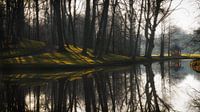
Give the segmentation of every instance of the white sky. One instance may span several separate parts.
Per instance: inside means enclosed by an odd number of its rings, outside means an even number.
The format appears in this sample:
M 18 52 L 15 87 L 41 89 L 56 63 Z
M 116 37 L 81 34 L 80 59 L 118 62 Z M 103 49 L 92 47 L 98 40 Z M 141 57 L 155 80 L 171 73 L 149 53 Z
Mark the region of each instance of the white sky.
M 193 31 L 194 30 L 198 28 L 199 26 L 200 28 L 200 17 L 197 16 L 200 15 L 200 8 L 199 10 L 198 5 L 196 1 L 197 0 L 182 0 L 181 4 L 178 7 L 169 17 L 170 18 L 166 20 L 170 20 L 170 23 L 173 25 L 175 25 L 181 28 L 188 33 L 192 33 Z M 180 3 L 181 0 L 173 0 L 172 4 L 172 8 L 176 6 Z M 78 5 L 80 1 L 82 2 L 81 0 L 77 0 L 77 7 L 81 7 L 79 6 Z M 160 28 L 156 29 L 159 30 L 160 30 Z
M 173 25 L 177 25 L 177 26 L 182 28 L 184 30 L 189 33 L 192 33 L 193 30 L 200 26 L 199 22 L 200 22 L 198 19 L 200 18 L 198 17 L 197 17 L 200 13 L 199 14 L 200 10 L 200 8 L 198 11 L 198 5 L 195 1 L 197 0 L 183 0 L 182 2 L 176 11 L 173 12 L 171 16 L 170 14 L 170 18 Z M 175 6 L 176 3 L 176 5 L 181 1 L 179 0 L 173 0 Z

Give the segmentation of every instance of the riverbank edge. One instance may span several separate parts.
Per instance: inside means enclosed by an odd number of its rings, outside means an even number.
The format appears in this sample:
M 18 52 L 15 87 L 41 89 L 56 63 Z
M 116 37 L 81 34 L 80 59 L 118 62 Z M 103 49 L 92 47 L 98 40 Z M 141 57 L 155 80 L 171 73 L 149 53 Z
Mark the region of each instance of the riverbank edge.
M 5 64 L 0 64 L 0 71 L 18 70 L 79 70 L 93 68 L 103 67 L 116 66 L 121 66 L 135 64 L 144 64 L 156 62 L 172 60 L 181 59 L 200 59 L 200 57 L 188 57 L 184 56 L 180 57 L 165 57 L 161 58 L 157 56 L 153 56 L 152 58 L 138 57 L 135 59 L 127 59 L 116 61 L 106 61 L 102 63 L 88 64 L 72 64 L 74 65 L 68 64 L 35 64 L 13 64 L 9 63 Z

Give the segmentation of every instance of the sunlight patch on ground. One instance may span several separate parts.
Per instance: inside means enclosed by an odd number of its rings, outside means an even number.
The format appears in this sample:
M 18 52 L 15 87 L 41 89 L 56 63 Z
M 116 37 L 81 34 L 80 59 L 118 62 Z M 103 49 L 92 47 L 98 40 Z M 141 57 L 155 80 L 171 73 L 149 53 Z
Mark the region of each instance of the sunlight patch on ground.
M 67 50 L 68 51 L 60 52 L 54 52 L 42 53 L 38 55 L 30 56 L 24 56 L 12 58 L 5 59 L 1 60 L 1 63 L 4 64 L 57 64 L 59 65 L 74 64 L 78 65 L 83 64 L 96 64 L 106 62 L 111 62 L 123 60 L 127 60 L 131 59 L 125 56 L 116 55 L 112 54 L 109 54 L 105 56 L 101 59 L 95 59 L 95 56 L 91 53 L 91 50 L 89 50 L 90 52 L 88 52 L 88 56 L 85 56 L 81 54 L 82 50 L 81 48 L 72 46 L 70 44 L 70 48 L 66 48 Z

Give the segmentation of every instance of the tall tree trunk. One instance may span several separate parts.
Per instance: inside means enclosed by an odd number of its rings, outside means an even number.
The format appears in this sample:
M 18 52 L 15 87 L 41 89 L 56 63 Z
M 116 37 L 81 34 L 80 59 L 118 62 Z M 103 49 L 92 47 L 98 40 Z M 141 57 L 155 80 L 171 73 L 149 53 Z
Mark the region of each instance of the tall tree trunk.
M 72 42 L 73 46 L 77 47 L 76 46 L 75 32 L 74 25 L 72 17 L 71 6 L 71 0 L 68 0 L 69 4 L 68 2 L 68 8 L 69 14 L 68 15 L 69 21 L 69 25 L 68 23 L 69 27 L 69 31 L 71 37 L 72 35 Z
M 36 7 L 36 40 L 39 40 L 40 39 L 39 35 L 40 37 L 39 32 L 39 1 L 38 0 L 34 0 Z
M 113 36 L 114 30 L 113 32 L 115 23 L 115 17 L 116 7 L 118 3 L 118 0 L 112 0 L 112 7 L 113 5 L 112 10 L 112 17 L 110 31 L 108 41 L 106 47 L 106 51 L 104 52 L 108 53 L 109 52 L 110 42 L 111 44 L 111 40 L 113 37 L 113 41 L 115 37 Z
M 146 19 L 145 28 L 145 32 L 144 30 L 146 40 L 145 47 L 145 56 L 146 58 L 148 54 L 147 53 L 149 45 L 149 34 L 150 20 L 151 22 L 150 17 L 150 7 L 151 9 L 150 4 L 150 0 L 145 0 L 145 9 L 143 9 L 147 12 L 146 15 Z
M 0 51 L 2 49 L 4 45 L 3 46 L 5 37 L 4 32 L 4 26 L 3 28 L 5 14 L 4 13 L 5 9 L 4 11 L 4 7 L 3 4 L 0 3 Z
M 67 27 L 67 22 L 66 19 L 67 21 L 66 13 L 67 13 L 66 9 L 67 11 L 66 6 L 66 0 L 62 0 L 61 8 L 62 10 L 62 22 L 63 34 L 65 41 L 65 45 L 66 43 L 67 47 L 69 47 L 68 43 L 68 39 L 66 35 L 67 35 L 67 31 L 66 33 L 67 30 L 66 25 Z
M 135 56 L 138 56 L 138 52 L 137 54 L 138 50 L 138 45 L 141 45 L 139 44 L 138 43 L 139 40 L 140 36 L 139 38 L 140 34 L 140 30 L 142 19 L 143 10 L 144 0 L 142 0 L 142 1 L 140 9 L 140 15 L 138 23 L 137 35 L 136 36 L 135 46 L 134 49 L 135 47 L 134 54 L 135 54 L 133 58 L 135 58 Z
M 135 30 L 134 32 L 135 28 L 134 30 L 135 20 L 134 16 L 135 12 L 134 14 L 133 2 L 135 2 L 133 0 L 129 0 L 129 20 L 130 24 L 129 35 L 129 44 L 130 48 L 129 55 L 132 56 L 134 55 L 134 43 L 135 45 L 133 37 L 135 36 Z
M 95 55 L 100 58 L 101 58 L 105 51 L 105 42 L 106 32 L 107 24 L 108 14 L 109 4 L 109 0 L 105 0 L 103 4 L 103 10 L 100 22 L 99 29 L 98 34 L 97 32 L 97 37 L 95 49 Z
M 18 40 L 21 40 L 23 38 L 24 34 L 24 22 L 25 24 L 24 19 L 24 0 L 17 0 L 17 9 L 16 14 L 17 12 L 16 16 L 17 16 L 16 20 L 17 18 L 16 23 L 16 32 Z
M 95 27 L 96 19 L 96 9 L 98 2 L 98 0 L 93 0 L 93 3 L 92 14 L 91 27 L 89 39 L 89 43 L 90 43 L 88 47 L 92 49 L 93 47 L 94 49 L 94 39 L 96 34 L 95 30 L 96 31 Z
M 61 16 L 61 9 L 60 11 L 61 0 L 54 0 L 53 6 L 54 6 L 55 15 L 56 17 L 55 16 L 57 25 L 58 40 L 58 47 L 60 48 L 57 48 L 61 51 L 65 50 L 64 45 L 64 39 L 63 34 L 62 30 L 63 32 L 61 22 L 62 21 Z
M 84 37 L 83 42 L 83 49 L 82 53 L 86 55 L 87 54 L 87 50 L 89 46 L 89 44 L 92 44 L 88 42 L 90 41 L 88 41 L 90 36 L 89 37 L 90 31 L 90 0 L 86 0 L 86 6 L 85 19 L 84 28 L 84 32 L 83 39 Z

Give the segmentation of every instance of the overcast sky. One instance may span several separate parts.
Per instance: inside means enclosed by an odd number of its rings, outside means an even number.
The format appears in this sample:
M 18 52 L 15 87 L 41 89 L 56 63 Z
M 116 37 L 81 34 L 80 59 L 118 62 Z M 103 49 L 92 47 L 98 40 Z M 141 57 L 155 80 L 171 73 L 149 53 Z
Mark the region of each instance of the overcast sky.
M 176 25 L 180 27 L 189 33 L 190 33 L 199 26 L 200 26 L 199 22 L 200 22 L 198 19 L 200 19 L 199 17 L 197 17 L 200 13 L 199 14 L 200 10 L 200 8 L 198 11 L 198 4 L 194 1 L 196 0 L 183 0 L 181 4 L 176 11 L 174 11 L 170 17 L 170 18 L 172 22 L 172 24 Z M 180 0 L 174 0 L 174 6 L 175 4 L 177 5 Z
M 181 4 L 178 6 L 177 10 L 174 11 L 169 17 L 172 24 L 173 25 L 175 25 L 181 28 L 188 33 L 192 33 L 194 29 L 195 30 L 198 27 L 200 27 L 200 17 L 197 16 L 200 15 L 200 9 L 198 9 L 198 5 L 196 1 L 197 0 L 182 0 Z M 172 4 L 172 8 L 173 8 L 179 4 L 181 0 L 173 0 Z M 76 0 L 79 1 L 79 2 L 82 0 Z M 77 8 L 78 6 L 78 2 L 77 3 Z M 160 30 L 159 28 L 156 30 Z

